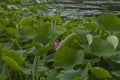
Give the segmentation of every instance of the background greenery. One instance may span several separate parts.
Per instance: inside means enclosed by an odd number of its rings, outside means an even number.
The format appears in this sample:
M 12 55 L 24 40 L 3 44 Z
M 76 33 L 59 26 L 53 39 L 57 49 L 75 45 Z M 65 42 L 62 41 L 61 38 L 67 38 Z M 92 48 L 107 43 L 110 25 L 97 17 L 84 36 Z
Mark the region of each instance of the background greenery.
M 120 18 L 111 13 L 107 14 L 102 14 L 97 17 L 91 17 L 75 16 L 78 18 L 60 18 L 56 12 L 56 16 L 48 16 L 48 5 L 43 2 L 35 1 L 31 0 L 5 0 L 0 2 L 0 58 L 0 79 L 3 80 L 119 80 L 120 78 L 120 59 L 119 61 L 120 55 Z M 55 50 L 53 48 L 56 41 L 60 43 L 59 47 Z

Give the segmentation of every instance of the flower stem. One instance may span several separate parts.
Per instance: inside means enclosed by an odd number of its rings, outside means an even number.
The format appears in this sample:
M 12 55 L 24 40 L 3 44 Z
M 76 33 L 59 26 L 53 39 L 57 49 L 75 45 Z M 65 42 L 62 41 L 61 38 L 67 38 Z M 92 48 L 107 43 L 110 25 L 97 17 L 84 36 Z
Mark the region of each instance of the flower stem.
M 32 76 L 33 80 L 38 80 L 38 62 L 40 58 L 40 56 L 35 56 L 32 69 Z

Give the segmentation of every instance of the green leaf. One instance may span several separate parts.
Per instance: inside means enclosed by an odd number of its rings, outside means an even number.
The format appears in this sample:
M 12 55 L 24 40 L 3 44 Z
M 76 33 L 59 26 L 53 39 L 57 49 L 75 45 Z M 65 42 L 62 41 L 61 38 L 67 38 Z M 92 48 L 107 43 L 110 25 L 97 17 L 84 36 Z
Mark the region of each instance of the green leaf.
M 8 24 L 9 26 L 9 21 L 5 19 L 0 19 L 1 25 L 7 26 Z
M 77 76 L 77 80 L 80 75 L 79 72 L 81 71 L 77 70 L 68 70 L 70 71 L 66 71 L 60 72 L 62 73 L 58 75 L 57 78 L 59 78 L 61 80 L 72 80 L 76 79 Z M 80 78 L 80 80 L 81 80 L 81 79 Z
M 12 27 L 9 27 L 5 29 L 8 34 L 15 34 L 16 33 L 16 29 Z
M 80 42 L 83 42 L 81 43 L 85 42 L 86 43 L 87 42 L 86 35 L 90 33 L 90 30 L 78 30 L 80 29 L 76 30 L 75 31 L 79 37 L 80 38 Z
M 17 11 L 7 11 L 9 12 L 6 11 L 4 15 L 10 18 L 14 17 L 15 15 L 16 17 Z
M 117 53 L 117 54 L 110 57 L 111 60 L 116 63 L 120 64 L 120 53 Z
M 89 69 L 90 73 L 96 77 L 97 78 L 101 78 L 99 79 L 106 78 L 112 78 L 112 75 L 106 70 L 100 67 L 94 67 Z
M 1 6 L 0 9 L 0 14 L 5 12 L 3 8 Z
M 85 68 L 86 69 L 82 69 L 80 72 L 80 75 L 83 80 L 88 80 L 89 76 L 88 71 L 91 66 L 91 65 L 92 64 L 88 63 Z
M 8 69 L 4 68 L 3 68 L 1 72 L 0 77 L 1 80 L 5 80 L 9 77 L 9 73 Z M 5 65 L 4 67 L 6 67 Z
M 5 51 L 5 54 L 4 55 L 9 57 L 13 59 L 15 61 L 20 65 L 24 63 L 25 62 L 23 57 L 18 53 L 14 51 L 10 50 Z
M 30 6 L 29 8 L 29 12 L 30 11 L 34 13 L 37 13 L 38 11 L 36 7 L 32 6 Z
M 17 0 L 8 0 L 13 3 L 17 2 Z
M 57 23 L 60 23 L 62 21 L 60 17 L 58 16 L 53 16 L 52 19 L 54 21 Z
M 25 18 L 22 18 L 18 24 L 18 25 L 23 27 L 30 26 L 28 27 L 32 26 L 32 18 L 28 17 L 23 17 Z
M 120 33 L 117 33 L 116 35 L 120 43 Z
M 57 36 L 63 34 L 66 30 L 64 27 L 60 26 L 56 26 L 54 32 Z
M 90 46 L 91 47 L 91 51 L 95 53 L 98 53 L 98 56 L 108 57 L 116 54 L 115 50 L 112 44 L 111 44 L 105 40 L 102 39 L 98 37 L 96 38 L 95 38 Z
M 78 45 L 77 34 L 75 33 L 70 33 L 72 34 L 68 35 L 65 39 L 60 42 L 60 44 L 57 49 L 58 50 L 66 46 L 73 48 L 74 48 Z
M 15 60 L 14 60 L 11 58 L 7 56 L 3 56 L 2 59 L 3 60 L 5 61 L 7 65 L 11 67 L 13 70 L 18 71 L 22 71 L 22 70 Z
M 120 26 L 119 28 L 120 24 L 120 19 L 118 17 L 113 14 L 104 14 L 102 15 L 98 17 L 97 16 L 97 20 L 99 24 L 104 26 L 105 30 L 114 31 L 115 32 L 116 31 L 120 31 Z
M 83 80 L 83 79 L 79 77 L 75 77 L 75 79 L 73 80 Z
M 111 73 L 117 77 L 119 77 L 120 79 L 120 70 L 118 71 L 111 71 Z
M 21 38 L 25 38 L 32 39 L 37 35 L 37 33 L 35 29 L 31 27 L 18 27 L 17 30 L 17 36 Z
M 57 77 L 57 76 L 59 73 L 59 71 L 51 71 L 48 75 L 48 76 L 46 80 L 58 80 Z
M 48 43 L 46 46 L 42 46 L 40 49 L 41 52 L 47 52 L 53 49 L 53 42 Z
M 78 64 L 82 64 L 84 60 L 84 55 L 83 51 L 79 50 L 75 50 L 71 48 L 67 47 L 65 47 L 57 51 L 54 59 L 55 59 L 54 67 L 55 66 L 56 67 L 67 69 L 73 68 L 74 66 Z
M 89 23 L 84 25 L 85 27 L 85 29 L 90 30 L 93 32 L 95 32 L 97 30 L 98 26 L 96 23 Z
M 40 22 L 39 25 L 38 30 L 37 28 L 38 35 L 35 37 L 34 42 L 39 42 L 45 45 L 49 43 L 49 40 L 50 42 L 53 37 L 54 39 L 53 34 L 53 28 L 51 26 L 51 22 Z

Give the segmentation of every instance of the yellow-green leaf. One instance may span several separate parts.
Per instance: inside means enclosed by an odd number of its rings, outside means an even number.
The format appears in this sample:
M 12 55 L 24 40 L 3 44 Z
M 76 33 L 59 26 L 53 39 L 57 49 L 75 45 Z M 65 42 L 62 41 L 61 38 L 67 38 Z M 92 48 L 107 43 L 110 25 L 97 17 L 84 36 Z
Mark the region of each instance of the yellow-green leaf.
M 14 51 L 10 50 L 8 50 L 7 52 L 6 50 L 5 56 L 7 56 L 11 58 L 17 62 L 17 64 L 21 65 L 22 64 L 24 63 L 24 58 L 18 53 Z
M 86 35 L 87 39 L 89 45 L 92 43 L 93 39 L 91 34 L 88 34 Z
M 90 73 L 96 77 L 97 78 L 101 78 L 99 79 L 103 78 L 101 79 L 106 78 L 112 78 L 112 75 L 106 70 L 100 67 L 94 67 L 89 69 Z
M 21 69 L 20 67 L 17 63 L 16 61 L 15 61 L 11 58 L 7 56 L 3 56 L 2 59 L 3 60 L 7 63 L 6 64 L 14 70 L 17 71 L 22 71 L 22 67 Z
M 113 45 L 115 49 L 116 49 L 116 48 L 118 45 L 119 41 L 117 37 L 118 36 L 112 35 L 110 37 L 109 35 L 106 39 L 107 41 Z

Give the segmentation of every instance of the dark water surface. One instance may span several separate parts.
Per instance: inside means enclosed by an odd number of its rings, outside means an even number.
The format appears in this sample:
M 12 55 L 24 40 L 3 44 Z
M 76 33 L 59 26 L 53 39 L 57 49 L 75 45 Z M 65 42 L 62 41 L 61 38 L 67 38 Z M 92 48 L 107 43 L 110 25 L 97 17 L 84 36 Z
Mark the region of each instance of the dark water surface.
M 75 15 L 82 16 L 80 15 L 84 16 L 88 16 L 88 17 L 90 16 L 99 15 L 103 13 L 116 13 L 114 14 L 118 15 L 120 14 L 119 10 L 120 12 L 120 0 L 117 1 L 107 0 L 102 1 L 104 0 L 93 0 L 95 1 L 91 0 L 88 1 L 84 0 L 63 0 L 65 1 L 61 0 L 57 0 L 55 1 L 56 0 L 49 2 L 48 3 L 50 9 L 50 13 L 48 14 L 53 15 L 55 15 L 55 12 L 58 12 L 59 15 L 63 17 L 71 17 Z

